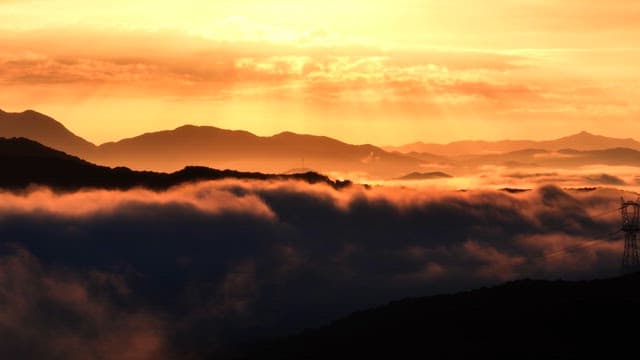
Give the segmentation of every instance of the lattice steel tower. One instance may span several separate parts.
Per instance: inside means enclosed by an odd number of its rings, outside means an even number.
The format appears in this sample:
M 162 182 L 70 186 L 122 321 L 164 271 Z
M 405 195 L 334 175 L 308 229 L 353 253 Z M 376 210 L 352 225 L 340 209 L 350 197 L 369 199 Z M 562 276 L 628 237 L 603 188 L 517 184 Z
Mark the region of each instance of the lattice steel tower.
M 625 234 L 625 244 L 622 262 L 622 272 L 626 273 L 631 272 L 640 271 L 640 255 L 637 242 L 637 235 L 640 230 L 640 198 L 636 201 L 626 201 L 622 198 L 621 212 L 622 216 L 622 230 Z

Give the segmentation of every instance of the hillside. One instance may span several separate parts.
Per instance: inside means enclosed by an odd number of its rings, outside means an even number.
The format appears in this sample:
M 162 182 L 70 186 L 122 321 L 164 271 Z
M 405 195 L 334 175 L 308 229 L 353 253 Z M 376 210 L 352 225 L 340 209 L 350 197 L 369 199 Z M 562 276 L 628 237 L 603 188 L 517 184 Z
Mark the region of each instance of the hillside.
M 613 358 L 622 351 L 629 351 L 623 344 L 634 344 L 637 336 L 631 329 L 640 317 L 636 309 L 640 303 L 640 273 L 611 279 L 578 282 L 521 280 L 492 288 L 485 288 L 457 294 L 403 300 L 375 309 L 356 313 L 325 327 L 306 331 L 299 335 L 261 345 L 241 359 L 326 359 L 339 358 L 356 359 L 379 358 L 480 359 L 574 359 L 598 356 Z
M 36 142 L 22 138 L 0 139 L 0 168 L 7 169 L 0 178 L 0 188 L 14 190 L 24 189 L 33 185 L 42 185 L 51 187 L 57 190 L 74 190 L 85 188 L 126 189 L 137 187 L 143 187 L 156 190 L 163 190 L 179 184 L 204 180 L 213 180 L 230 178 L 237 179 L 276 180 L 298 180 L 313 183 L 326 183 L 333 187 L 338 188 L 350 185 L 348 181 L 332 181 L 328 177 L 312 172 L 302 174 L 280 175 L 266 174 L 255 172 L 242 172 L 231 170 L 220 170 L 203 167 L 186 167 L 179 171 L 171 173 L 164 173 L 144 171 L 136 171 L 123 167 L 112 168 L 96 165 L 65 153 L 46 147 Z

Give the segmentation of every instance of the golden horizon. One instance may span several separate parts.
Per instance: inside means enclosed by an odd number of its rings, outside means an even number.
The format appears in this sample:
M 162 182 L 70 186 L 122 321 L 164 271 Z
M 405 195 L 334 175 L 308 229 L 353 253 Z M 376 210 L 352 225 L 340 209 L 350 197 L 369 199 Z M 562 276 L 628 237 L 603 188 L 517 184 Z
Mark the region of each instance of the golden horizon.
M 46 1 L 0 1 L 0 108 L 15 111 L 31 108 L 62 121 L 68 128 L 97 144 L 188 124 L 246 130 L 264 137 L 284 131 L 330 136 L 346 142 L 398 145 L 419 141 L 443 143 L 466 139 L 550 139 L 585 131 L 621 138 L 633 137 L 640 114 L 640 70 L 634 65 L 640 58 L 640 4 L 628 0 L 605 5 L 598 1 L 494 0 L 479 6 L 460 0 L 446 2 L 413 0 L 368 2 L 309 1 L 238 1 L 152 2 L 147 0 L 82 2 L 77 0 Z

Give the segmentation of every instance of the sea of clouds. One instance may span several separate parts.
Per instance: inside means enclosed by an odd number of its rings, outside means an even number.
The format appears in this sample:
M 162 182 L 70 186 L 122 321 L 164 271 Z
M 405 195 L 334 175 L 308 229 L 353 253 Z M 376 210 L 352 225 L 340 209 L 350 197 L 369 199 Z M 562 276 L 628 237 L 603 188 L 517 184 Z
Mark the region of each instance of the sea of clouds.
M 337 191 L 325 185 L 286 181 L 275 182 L 227 180 L 184 185 L 161 193 L 140 189 L 125 191 L 89 190 L 58 194 L 46 188 L 33 188 L 21 193 L 0 192 L 0 337 L 0 352 L 9 358 L 126 359 L 198 358 L 222 351 L 230 344 L 292 333 L 301 329 L 324 324 L 349 313 L 403 298 L 463 290 L 525 277 L 579 279 L 617 274 L 623 245 L 612 234 L 619 226 L 620 192 L 614 190 L 576 191 L 547 186 L 516 194 L 490 190 L 461 191 L 408 187 L 355 186 Z

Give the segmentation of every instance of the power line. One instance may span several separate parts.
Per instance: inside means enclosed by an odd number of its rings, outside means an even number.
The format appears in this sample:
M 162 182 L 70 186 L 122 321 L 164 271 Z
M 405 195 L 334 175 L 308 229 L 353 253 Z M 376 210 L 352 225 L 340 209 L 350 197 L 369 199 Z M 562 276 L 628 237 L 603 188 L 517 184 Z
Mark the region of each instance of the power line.
M 624 272 L 637 270 L 640 266 L 640 258 L 637 244 L 636 235 L 640 229 L 639 223 L 640 215 L 640 201 L 625 201 L 622 196 L 622 206 L 617 208 L 590 215 L 590 219 L 598 218 L 617 211 L 621 211 L 622 221 L 622 227 L 616 231 L 595 238 L 586 242 L 562 248 L 556 251 L 544 253 L 528 258 L 532 260 L 540 258 L 549 258 L 557 255 L 591 247 L 598 244 L 603 240 L 611 240 L 611 237 L 621 232 L 625 232 L 625 246 L 622 263 L 622 271 Z M 623 192 L 633 193 L 628 191 Z
M 544 252 L 541 254 L 533 256 L 526 257 L 531 260 L 553 257 L 558 255 L 572 251 L 588 248 L 598 244 L 603 240 L 612 240 L 611 237 L 623 231 L 619 228 L 618 230 L 601 235 L 594 238 L 586 242 L 579 244 L 573 245 L 550 252 Z M 588 214 L 589 218 L 593 220 L 604 216 L 609 214 L 623 210 L 623 206 L 619 207 L 594 214 Z M 554 229 L 546 229 L 547 233 L 556 231 L 560 231 L 564 229 L 564 226 L 559 226 Z
M 602 240 L 611 240 L 611 237 L 617 234 L 622 231 L 621 229 L 614 232 L 609 233 L 603 236 L 600 236 L 581 244 L 578 244 L 559 249 L 555 251 L 541 254 L 531 257 L 529 259 L 546 258 L 551 257 L 567 252 L 587 248 L 595 245 L 601 243 Z

